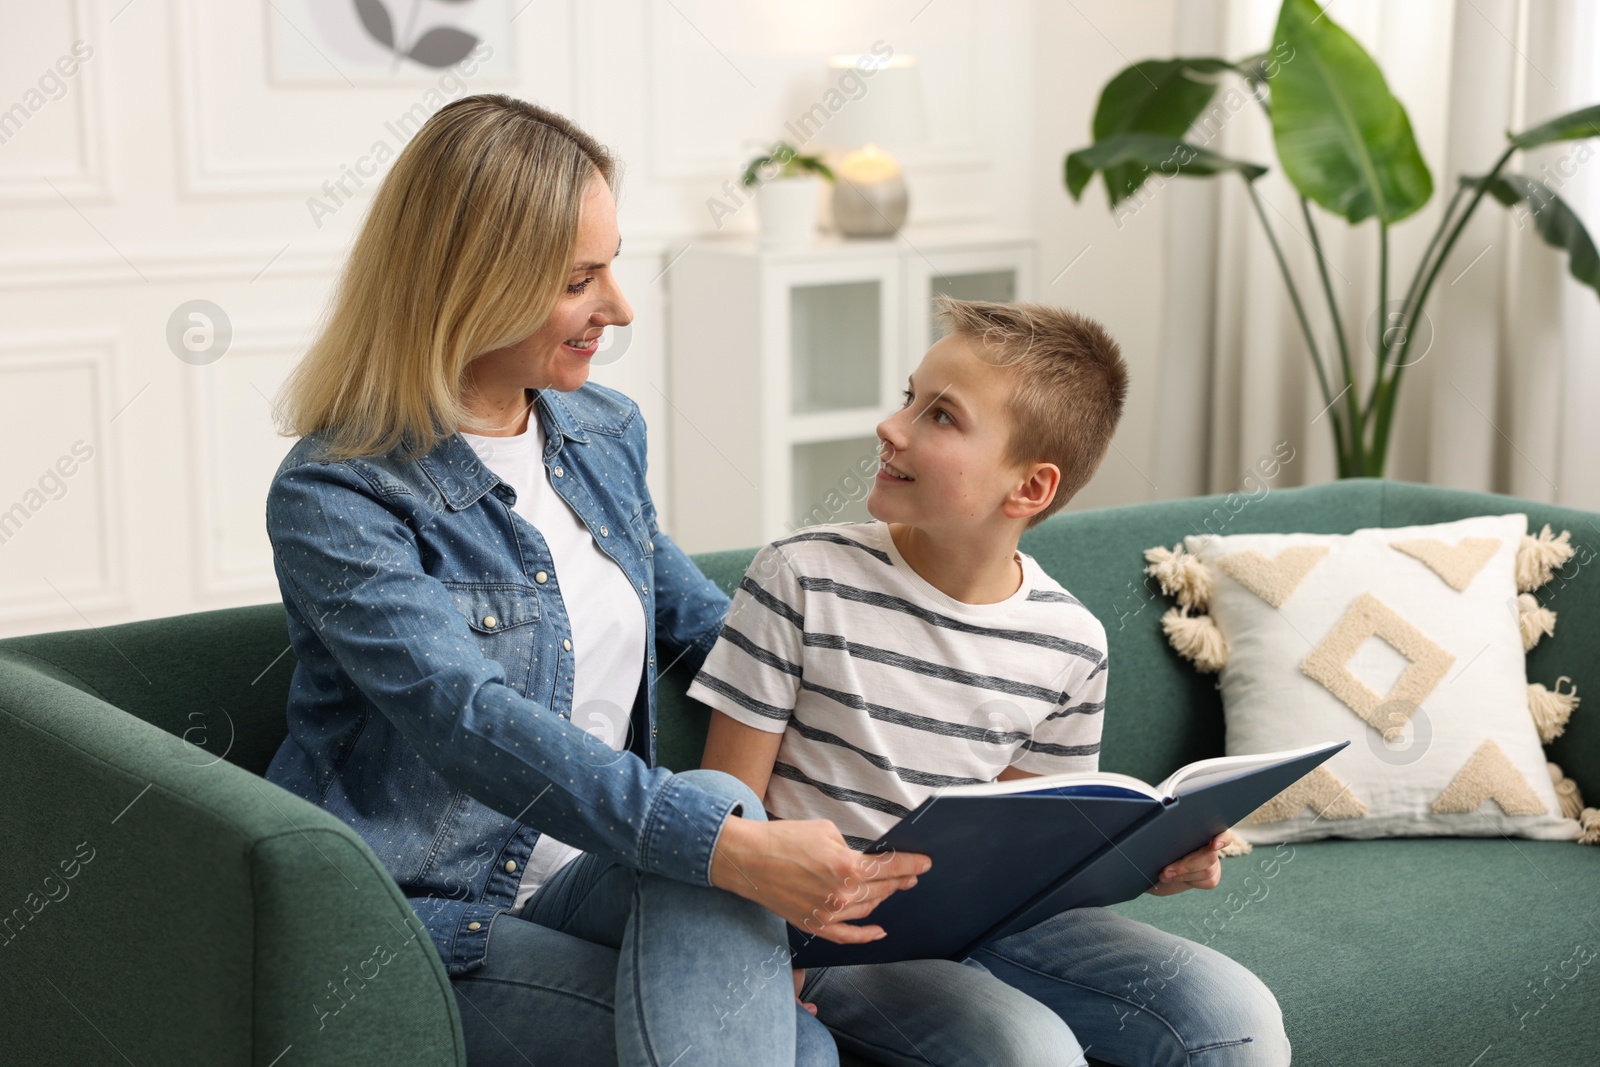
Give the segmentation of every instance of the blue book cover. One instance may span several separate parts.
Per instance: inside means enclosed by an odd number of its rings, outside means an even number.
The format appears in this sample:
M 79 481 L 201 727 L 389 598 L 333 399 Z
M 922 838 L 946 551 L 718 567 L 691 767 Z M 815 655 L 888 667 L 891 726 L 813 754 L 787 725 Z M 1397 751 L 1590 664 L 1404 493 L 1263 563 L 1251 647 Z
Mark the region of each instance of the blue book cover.
M 927 799 L 868 848 L 866 854 L 921 853 L 932 857 L 932 866 L 912 889 L 894 892 L 858 924 L 883 926 L 887 936 L 865 944 L 840 945 L 791 925 L 788 932 L 795 968 L 934 958 L 960 960 L 986 941 L 1015 933 L 1070 908 L 1110 905 L 1132 899 L 1155 885 L 1162 869 L 1234 825 L 1350 743 L 1346 740 L 1277 753 L 1213 758 L 1188 764 L 1156 786 L 1113 772 L 1053 775 L 947 788 Z

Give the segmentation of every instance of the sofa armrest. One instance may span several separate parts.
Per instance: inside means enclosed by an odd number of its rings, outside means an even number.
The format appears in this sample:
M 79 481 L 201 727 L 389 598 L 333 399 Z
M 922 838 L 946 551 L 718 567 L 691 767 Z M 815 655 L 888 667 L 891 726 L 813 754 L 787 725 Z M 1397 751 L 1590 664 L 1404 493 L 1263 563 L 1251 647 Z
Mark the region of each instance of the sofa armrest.
M 225 1064 L 465 1064 L 465 1052 L 452 989 L 436 951 L 402 893 L 363 840 L 342 822 L 277 786 L 75 688 L 21 656 L 0 654 L 0 825 L 6 847 L 0 866 L 1 1044 L 17 1062 L 107 1062 Z

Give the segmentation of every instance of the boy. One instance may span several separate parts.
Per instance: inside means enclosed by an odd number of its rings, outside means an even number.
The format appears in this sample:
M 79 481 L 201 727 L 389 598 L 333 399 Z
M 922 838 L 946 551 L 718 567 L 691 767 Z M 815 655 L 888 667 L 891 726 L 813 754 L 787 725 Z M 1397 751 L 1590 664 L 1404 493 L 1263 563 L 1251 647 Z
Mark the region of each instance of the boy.
M 1066 504 L 1091 478 L 1108 449 L 1127 394 L 1127 370 L 1116 343 L 1096 322 L 1051 306 L 963 301 L 940 296 L 934 314 L 946 329 L 909 378 L 903 408 L 879 424 L 880 468 L 866 506 L 875 521 L 807 526 L 759 551 L 736 592 L 720 638 L 687 692 L 714 709 L 702 765 L 732 773 L 754 789 L 773 818 L 831 820 L 847 844 L 859 851 L 942 786 L 1098 768 L 1108 663 L 1105 630 L 1089 610 L 1017 548 L 1020 536 Z M 1081 1063 L 1084 1048 L 1117 1063 L 1183 1062 L 1203 1048 L 1208 1064 L 1287 1064 L 1289 1056 L 1277 1002 L 1257 977 L 1216 951 L 1100 908 L 1083 907 L 984 946 L 962 963 L 934 960 L 796 971 L 796 987 L 844 1046 L 888 1062 Z M 1155 896 L 1217 885 L 1227 832 L 1164 871 Z

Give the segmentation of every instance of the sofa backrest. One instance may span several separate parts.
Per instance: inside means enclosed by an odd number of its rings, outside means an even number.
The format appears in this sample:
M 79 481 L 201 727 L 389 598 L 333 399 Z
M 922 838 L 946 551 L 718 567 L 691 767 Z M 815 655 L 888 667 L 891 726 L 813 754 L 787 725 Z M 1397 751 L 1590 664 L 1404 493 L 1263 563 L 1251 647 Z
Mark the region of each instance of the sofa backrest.
M 254 773 L 263 775 L 287 731 L 285 708 L 294 663 L 282 604 L 274 603 L 169 617 L 94 629 L 55 632 L 0 641 L 0 680 L 10 670 L 39 672 L 89 694 Z
M 1600 515 L 1516 498 L 1382 479 L 1362 478 L 1251 494 L 1224 494 L 1127 506 L 1059 513 L 1023 536 L 1020 547 L 1096 614 L 1107 632 L 1110 664 L 1100 767 L 1157 782 L 1188 761 L 1224 754 L 1224 720 L 1216 675 L 1202 675 L 1174 652 L 1161 630 L 1160 617 L 1172 603 L 1143 572 L 1145 548 L 1175 545 L 1187 534 L 1214 535 L 1272 532 L 1348 533 L 1357 529 L 1435 523 L 1483 514 L 1528 513 L 1530 532 L 1549 522 L 1554 532 L 1570 530 L 1577 553 L 1559 577 L 1538 591 L 1541 601 L 1561 616 L 1556 632 L 1528 653 L 1529 679 L 1553 687 L 1558 676 L 1568 673 L 1582 686 L 1589 657 L 1600 650 L 1600 584 L 1593 558 L 1600 546 Z M 708 711 L 681 698 L 688 678 L 676 668 L 660 689 L 660 758 L 677 770 L 699 761 Z M 1600 766 L 1588 766 L 1578 753 L 1600 751 L 1600 716 L 1579 713 L 1547 751 L 1588 797 L 1600 797 Z M 754 553 L 753 549 L 696 556 L 701 569 L 731 593 Z M 1600 671 L 1591 680 L 1600 702 Z
M 1156 781 L 1187 761 L 1223 753 L 1223 715 L 1215 675 L 1201 675 L 1169 647 L 1158 621 L 1170 603 L 1143 573 L 1145 547 L 1176 544 L 1184 535 L 1277 532 L 1347 533 L 1359 528 L 1443 522 L 1475 515 L 1526 511 L 1532 532 L 1549 523 L 1554 531 L 1569 530 L 1578 553 L 1562 574 L 1538 592 L 1542 601 L 1561 617 L 1556 633 L 1528 655 L 1529 678 L 1553 687 L 1560 674 L 1600 687 L 1600 674 L 1586 676 L 1587 657 L 1600 649 L 1600 587 L 1591 564 L 1600 540 L 1600 515 L 1523 499 L 1380 479 L 1348 479 L 1306 487 L 1212 496 L 1058 514 L 1025 535 L 1020 547 L 1100 617 L 1108 635 L 1110 667 L 1101 767 Z M 292 663 L 281 606 L 270 604 L 0 641 L 0 656 L 31 664 L 258 774 L 263 773 L 286 730 L 284 712 Z M 660 679 L 659 762 L 678 770 L 698 765 L 709 712 L 683 696 L 690 677 L 680 663 Z M 1600 768 L 1562 759 L 1564 751 L 1600 751 L 1600 721 L 1580 712 L 1547 751 L 1588 796 L 1600 796 Z M 694 556 L 703 571 L 731 594 L 756 548 Z

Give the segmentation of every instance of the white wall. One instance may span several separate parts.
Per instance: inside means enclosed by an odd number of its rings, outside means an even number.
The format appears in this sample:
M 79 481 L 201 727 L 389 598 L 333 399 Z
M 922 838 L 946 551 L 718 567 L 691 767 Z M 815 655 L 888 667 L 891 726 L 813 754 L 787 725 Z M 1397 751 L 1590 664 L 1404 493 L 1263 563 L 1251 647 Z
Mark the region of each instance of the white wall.
M 1159 487 L 1153 447 L 1165 272 L 1165 222 L 1169 198 L 1157 195 L 1135 213 L 1116 219 L 1108 208 L 1103 182 L 1097 176 L 1076 205 L 1065 191 L 1062 174 L 1065 154 L 1090 143 L 1090 123 L 1101 88 L 1121 69 L 1140 60 L 1171 57 L 1178 2 L 1147 1 L 1128 3 L 1041 3 L 1035 40 L 1034 138 L 1038 148 L 1034 178 L 1035 229 L 1040 240 L 1040 299 L 1070 306 L 1101 321 L 1118 341 L 1130 369 L 1129 397 L 1118 432 L 1094 479 L 1075 497 L 1069 509 L 1111 506 L 1176 495 Z
M 1122 341 L 1134 371 L 1134 393 L 1112 455 L 1073 507 L 1143 500 L 1157 494 L 1148 479 L 1160 271 L 1159 203 L 1118 231 L 1096 185 L 1082 207 L 1070 204 L 1060 181 L 1062 155 L 1085 140 L 1097 89 L 1128 60 L 1169 53 L 1176 0 L 1051 2 L 955 0 L 805 3 L 494 0 L 516 13 L 508 46 L 456 85 L 425 72 L 403 85 L 348 84 L 332 59 L 325 85 L 273 85 L 268 72 L 271 41 L 297 41 L 300 5 L 252 0 L 0 0 L 0 147 L 0 511 L 13 517 L 0 532 L 0 635 L 79 627 L 277 599 L 262 518 L 266 483 L 289 442 L 273 433 L 270 398 L 315 329 L 338 265 L 382 171 L 355 185 L 381 141 L 393 152 L 405 141 L 392 125 L 411 108 L 421 115 L 466 92 L 503 91 L 565 111 L 617 151 L 628 164 L 621 206 L 623 284 L 638 316 L 627 356 L 594 374 L 639 400 L 659 458 L 679 427 L 665 397 L 663 252 L 669 241 L 715 228 L 706 206 L 751 152 L 818 97 L 828 55 L 868 50 L 877 39 L 919 56 L 929 107 L 929 145 L 903 154 L 920 221 L 972 221 L 1026 227 L 1039 236 L 1043 295 L 1100 317 Z M 228 354 L 204 367 L 180 362 L 165 341 L 169 315 L 193 298 L 222 306 L 235 331 Z M 354 195 L 319 217 L 307 202 L 334 205 L 323 184 L 343 181 Z M 668 500 L 661 457 L 650 468 L 653 492 Z M 423 0 L 424 20 L 460 6 Z M 740 211 L 726 225 L 752 229 L 754 212 Z

